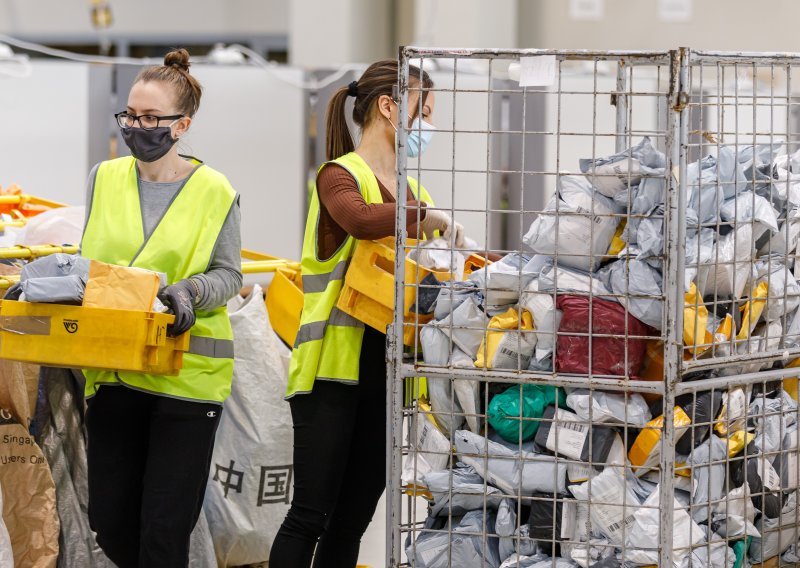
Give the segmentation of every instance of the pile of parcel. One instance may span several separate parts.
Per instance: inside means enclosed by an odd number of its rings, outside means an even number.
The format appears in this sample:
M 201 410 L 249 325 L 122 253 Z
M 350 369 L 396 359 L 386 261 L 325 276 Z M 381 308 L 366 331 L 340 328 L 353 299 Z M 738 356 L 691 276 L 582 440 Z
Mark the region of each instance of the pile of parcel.
M 428 396 L 418 401 L 409 419 L 409 452 L 404 461 L 402 479 L 406 492 L 428 498 L 428 521 L 405 542 L 409 563 L 420 568 L 454 566 L 525 567 L 658 565 L 663 397 L 624 388 L 626 381 L 664 381 L 665 295 L 665 198 L 670 177 L 665 158 L 646 137 L 632 149 L 606 158 L 580 161 L 580 175 L 559 174 L 554 196 L 533 222 L 517 252 L 470 274 L 465 281 L 444 282 L 426 309 L 434 318 L 420 330 L 420 344 L 425 367 L 447 367 L 450 378 L 428 378 Z M 684 382 L 725 376 L 727 381 L 676 397 L 674 411 L 676 454 L 672 532 L 674 566 L 738 567 L 769 560 L 800 561 L 798 527 L 798 415 L 796 378 L 736 384 L 737 375 L 793 365 L 793 358 L 757 356 L 800 348 L 800 288 L 794 254 L 800 234 L 800 154 L 788 155 L 775 145 L 719 146 L 715 154 L 690 163 L 686 171 L 685 262 L 682 357 L 686 360 L 728 362 L 683 375 Z M 573 380 L 568 388 L 548 384 L 547 377 L 592 378 L 590 389 Z M 603 379 L 615 388 L 596 387 Z

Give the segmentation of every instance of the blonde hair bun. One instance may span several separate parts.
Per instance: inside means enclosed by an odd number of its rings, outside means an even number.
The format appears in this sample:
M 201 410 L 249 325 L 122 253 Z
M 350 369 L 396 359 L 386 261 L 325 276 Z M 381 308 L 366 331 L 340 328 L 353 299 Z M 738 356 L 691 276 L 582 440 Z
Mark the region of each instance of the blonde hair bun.
M 190 66 L 190 57 L 189 52 L 185 49 L 181 48 L 169 52 L 165 55 L 164 62 L 164 66 L 169 67 L 175 67 L 188 73 Z

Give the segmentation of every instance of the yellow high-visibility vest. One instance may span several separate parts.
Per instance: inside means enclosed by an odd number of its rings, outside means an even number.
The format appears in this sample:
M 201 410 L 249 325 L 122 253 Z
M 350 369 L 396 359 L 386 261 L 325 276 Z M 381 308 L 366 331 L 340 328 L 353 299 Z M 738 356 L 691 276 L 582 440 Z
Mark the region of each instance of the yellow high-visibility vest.
M 315 380 L 326 380 L 354 384 L 359 380 L 359 363 L 364 330 L 364 324 L 336 307 L 346 272 L 356 244 L 356 239 L 349 235 L 330 259 L 320 260 L 317 254 L 317 234 L 320 206 L 316 187 L 312 193 L 304 236 L 301 265 L 304 301 L 299 330 L 292 354 L 288 381 L 287 398 L 299 394 L 312 392 Z M 330 162 L 345 168 L 356 181 L 366 203 L 370 204 L 383 202 L 376 177 L 364 160 L 354 151 Z M 433 202 L 427 191 L 413 178 L 409 176 L 408 183 L 414 197 L 433 207 Z
M 207 271 L 219 235 L 230 210 L 239 198 L 225 176 L 205 165 L 199 165 L 186 181 L 149 238 L 145 241 L 138 185 L 138 175 L 135 158 L 129 156 L 103 162 L 96 173 L 90 216 L 82 239 L 82 255 L 88 258 L 116 265 L 137 267 L 165 273 L 170 284 Z M 184 356 L 184 366 L 178 376 L 158 376 L 141 373 L 83 370 L 86 380 L 85 395 L 92 397 L 100 385 L 121 383 L 135 389 L 176 398 L 203 402 L 222 403 L 230 393 L 233 370 L 233 336 L 226 306 L 207 311 L 197 310 L 195 324 L 190 331 L 190 349 Z

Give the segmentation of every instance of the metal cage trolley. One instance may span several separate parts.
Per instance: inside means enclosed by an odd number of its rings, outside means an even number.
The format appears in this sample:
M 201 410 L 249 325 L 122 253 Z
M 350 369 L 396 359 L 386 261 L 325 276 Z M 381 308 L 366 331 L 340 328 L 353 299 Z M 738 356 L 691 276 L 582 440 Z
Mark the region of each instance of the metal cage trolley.
M 778 566 L 800 563 L 798 488 L 798 380 L 800 361 L 800 263 L 795 262 L 800 230 L 800 83 L 797 78 L 800 55 L 711 53 L 682 49 L 661 52 L 447 49 L 405 47 L 400 50 L 398 149 L 398 188 L 413 176 L 464 231 L 425 239 L 418 228 L 424 208 L 411 202 L 398 205 L 393 259 L 394 319 L 389 332 L 387 566 L 513 568 L 651 566 L 740 568 L 753 565 Z M 426 105 L 437 131 L 427 152 L 408 159 L 405 145 Z

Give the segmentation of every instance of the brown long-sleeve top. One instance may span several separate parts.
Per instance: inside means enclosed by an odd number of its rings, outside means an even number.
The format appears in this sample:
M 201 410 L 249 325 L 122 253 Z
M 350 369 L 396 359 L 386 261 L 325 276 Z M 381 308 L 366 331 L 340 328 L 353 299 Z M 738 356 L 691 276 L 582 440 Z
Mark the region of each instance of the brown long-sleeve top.
M 317 188 L 320 204 L 320 212 L 317 248 L 318 257 L 323 260 L 331 257 L 345 240 L 348 234 L 357 239 L 366 240 L 373 240 L 395 235 L 395 199 L 386 187 L 378 180 L 378 184 L 384 203 L 367 204 L 361 194 L 356 181 L 347 170 L 335 164 L 327 164 L 317 176 Z M 416 211 L 412 209 L 408 211 L 407 231 L 410 238 L 419 238 L 416 220 Z M 409 206 L 416 207 L 420 202 L 416 201 L 409 187 L 407 190 L 407 199 Z M 425 218 L 424 204 L 419 216 L 421 220 Z

